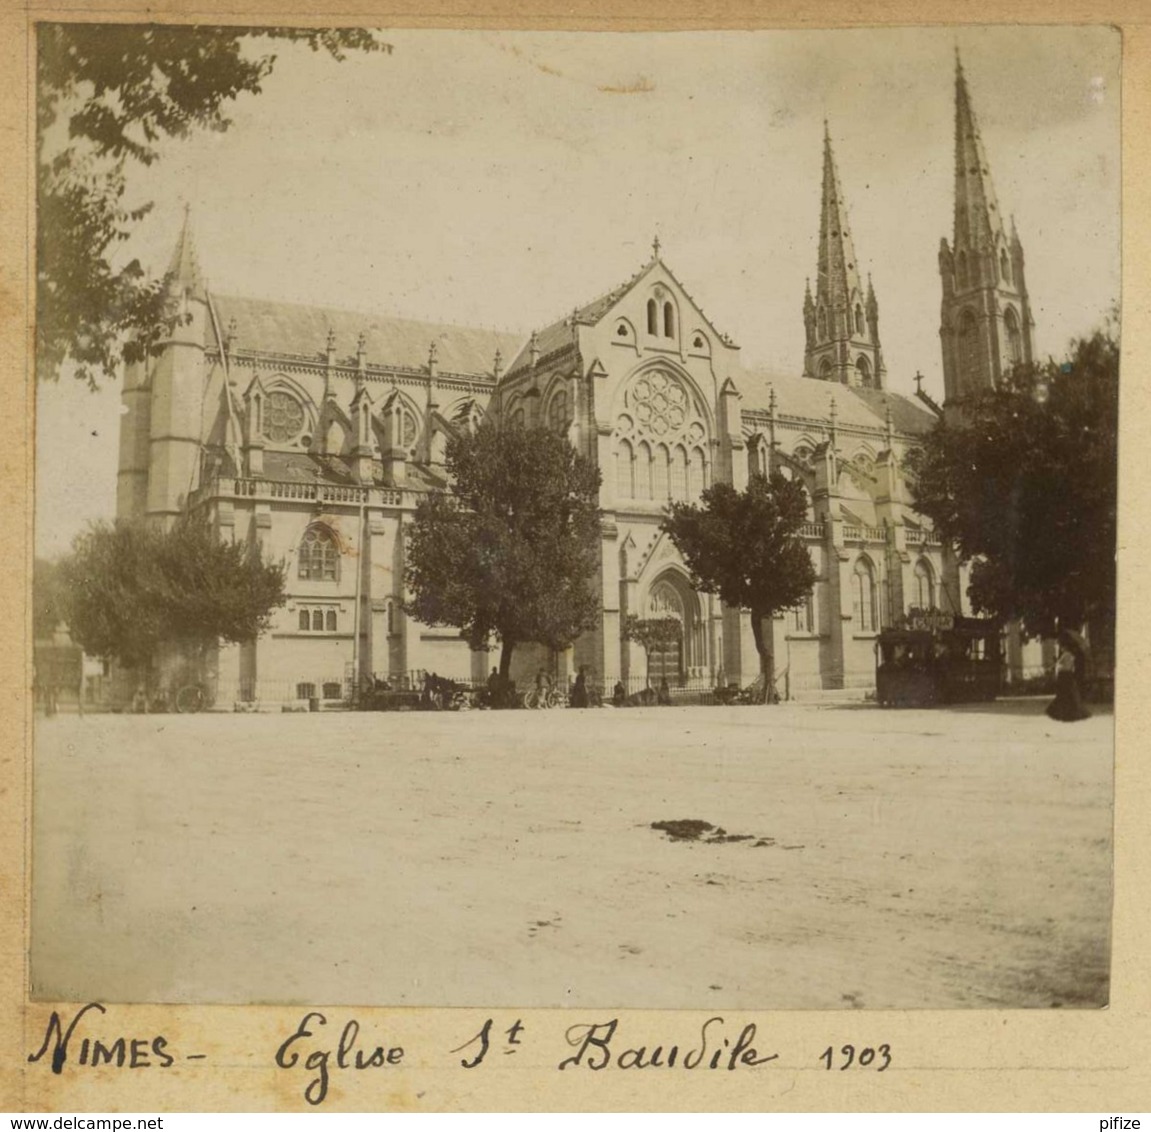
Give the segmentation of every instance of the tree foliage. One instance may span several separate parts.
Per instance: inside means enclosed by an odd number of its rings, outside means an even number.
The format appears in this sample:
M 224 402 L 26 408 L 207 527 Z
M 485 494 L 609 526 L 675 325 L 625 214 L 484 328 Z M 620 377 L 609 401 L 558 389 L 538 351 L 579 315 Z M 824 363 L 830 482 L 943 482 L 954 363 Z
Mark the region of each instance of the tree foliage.
M 59 626 L 67 621 L 67 598 L 58 562 L 37 558 L 34 563 L 32 586 L 32 608 L 33 634 L 35 639 L 49 638 Z
M 506 679 L 515 645 L 532 642 L 560 650 L 597 622 L 600 603 L 590 584 L 599 558 L 600 514 L 597 506 L 600 472 L 562 437 L 545 429 L 501 428 L 486 422 L 472 433 L 455 436 L 447 444 L 446 467 L 454 482 L 451 490 L 431 495 L 418 505 L 406 546 L 405 582 L 412 596 L 403 608 L 425 624 L 455 626 L 474 649 L 486 648 L 492 635 L 501 641 L 500 674 Z
M 195 129 L 224 130 L 231 124 L 224 110 L 241 94 L 257 94 L 276 63 L 275 54 L 255 54 L 244 46 L 260 39 L 300 41 L 339 60 L 350 50 L 374 51 L 383 47 L 372 32 L 360 29 L 225 28 L 124 24 L 42 23 L 37 25 L 38 130 L 37 315 L 36 350 L 37 372 L 41 378 L 56 378 L 66 358 L 74 362 L 77 376 L 95 386 L 100 376 L 114 377 L 123 352 L 134 361 L 172 325 L 176 315 L 160 279 L 149 277 L 137 259 L 117 264 L 115 252 L 152 204 L 126 205 L 128 163 L 153 164 L 159 157 L 163 138 L 184 139 Z
M 623 638 L 635 642 L 644 648 L 648 668 L 650 673 L 650 658 L 653 650 L 667 648 L 681 638 L 683 629 L 681 623 L 677 618 L 670 616 L 655 618 L 641 618 L 634 614 L 629 614 L 624 621 Z
M 763 629 L 764 620 L 798 604 L 811 592 L 816 572 L 798 530 L 806 520 L 806 499 L 802 486 L 776 472 L 770 478 L 753 474 L 744 492 L 727 483 L 716 483 L 703 492 L 701 504 L 673 503 L 662 527 L 678 549 L 692 575 L 695 589 L 718 594 L 726 606 L 750 610 L 754 639 L 765 680 L 765 696 L 772 677 L 773 660 Z
M 203 520 L 185 515 L 166 531 L 145 522 L 98 523 L 76 539 L 71 553 L 58 566 L 66 597 L 65 614 L 73 638 L 90 655 L 117 659 L 127 667 L 149 667 L 161 645 L 179 643 L 202 647 L 221 641 L 238 642 L 253 640 L 270 625 L 271 612 L 285 601 L 285 575 L 282 565 L 266 562 L 257 544 L 222 542 Z
M 1089 622 L 1108 635 L 1115 617 L 1119 342 L 1110 327 L 1073 344 L 1067 362 L 1018 370 L 997 388 L 962 400 L 954 413 L 938 422 L 909 461 L 915 506 L 972 566 L 969 594 L 976 611 L 1021 621 L 1028 636 L 1054 636 L 1058 628 L 1078 628 Z

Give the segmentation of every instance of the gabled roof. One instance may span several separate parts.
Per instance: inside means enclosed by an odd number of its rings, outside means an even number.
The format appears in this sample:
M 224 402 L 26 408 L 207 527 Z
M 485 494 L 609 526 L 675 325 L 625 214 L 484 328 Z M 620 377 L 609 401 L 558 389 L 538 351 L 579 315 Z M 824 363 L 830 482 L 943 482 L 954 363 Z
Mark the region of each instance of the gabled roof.
M 436 342 L 439 372 L 491 378 L 497 349 L 506 357 L 518 351 L 523 338 L 522 334 L 428 322 L 329 308 L 212 294 L 212 301 L 223 333 L 235 319 L 235 346 L 237 350 L 323 359 L 329 331 L 334 333 L 336 356 L 343 363 L 353 362 L 360 333 L 365 335 L 366 358 L 370 364 L 411 369 L 426 369 L 431 343 Z M 213 333 L 209 330 L 209 346 L 216 346 Z
M 856 387 L 759 369 L 745 369 L 735 378 L 741 396 L 740 409 L 768 412 L 772 389 L 776 397 L 776 413 L 782 417 L 797 417 L 825 423 L 829 417 L 831 401 L 834 396 L 838 425 L 881 429 L 885 428 L 887 408 L 891 410 L 893 429 L 903 434 L 919 434 L 928 430 L 937 418 L 913 399 L 893 392 Z
M 662 268 L 689 301 L 693 304 L 717 338 L 728 342 L 727 337 L 717 330 L 699 308 L 687 290 L 659 255 L 655 255 L 628 279 L 610 291 L 603 294 L 564 317 L 536 332 L 536 347 L 541 358 L 562 353 L 567 346 L 574 345 L 573 323 L 594 326 L 623 298 L 656 268 Z M 530 360 L 531 344 L 530 338 L 523 346 L 508 369 L 509 375 L 525 367 Z

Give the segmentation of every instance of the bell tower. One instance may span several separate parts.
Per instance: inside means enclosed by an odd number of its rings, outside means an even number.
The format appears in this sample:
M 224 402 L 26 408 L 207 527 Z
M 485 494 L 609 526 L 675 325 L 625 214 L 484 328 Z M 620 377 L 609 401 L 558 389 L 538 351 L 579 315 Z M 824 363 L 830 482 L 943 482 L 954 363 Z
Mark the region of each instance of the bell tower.
M 202 443 L 202 421 L 205 384 L 205 345 L 209 314 L 207 292 L 195 251 L 190 215 L 186 208 L 183 227 L 166 276 L 166 284 L 178 316 L 168 337 L 158 345 L 150 379 L 151 393 L 149 411 L 149 465 L 145 514 L 167 524 L 185 508 L 188 493 L 197 485 Z
M 870 279 L 864 292 L 826 121 L 825 125 L 821 213 L 816 293 L 813 300 L 809 284 L 803 301 L 806 338 L 804 376 L 838 383 L 883 389 L 886 375 L 879 338 L 878 305 Z
M 1033 319 L 1025 280 L 1023 250 L 1013 220 L 1009 236 L 996 197 L 962 64 L 956 51 L 955 172 L 954 230 L 951 245 L 941 239 L 939 261 L 942 282 L 941 337 L 946 403 L 976 392 L 994 388 L 1014 366 L 1033 362 Z

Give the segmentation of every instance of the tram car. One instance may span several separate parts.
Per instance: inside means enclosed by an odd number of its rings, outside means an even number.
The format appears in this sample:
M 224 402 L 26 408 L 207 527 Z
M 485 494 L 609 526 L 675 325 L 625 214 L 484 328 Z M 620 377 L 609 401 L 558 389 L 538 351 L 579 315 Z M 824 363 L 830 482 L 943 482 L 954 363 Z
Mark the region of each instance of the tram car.
M 883 630 L 876 640 L 876 686 L 878 703 L 885 707 L 916 706 L 991 701 L 1000 693 L 1004 674 L 1003 624 L 993 619 L 970 618 L 933 611 L 922 613 L 912 610 L 900 627 Z

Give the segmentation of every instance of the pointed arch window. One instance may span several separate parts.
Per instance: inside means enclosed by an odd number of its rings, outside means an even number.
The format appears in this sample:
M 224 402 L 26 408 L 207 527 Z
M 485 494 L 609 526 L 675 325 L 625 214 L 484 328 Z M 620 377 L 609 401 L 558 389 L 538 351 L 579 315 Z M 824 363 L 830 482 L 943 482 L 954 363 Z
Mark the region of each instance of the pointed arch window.
M 636 484 L 635 497 L 644 500 L 649 500 L 653 498 L 652 487 L 652 455 L 650 447 L 646 442 L 641 441 L 636 452 Z
M 859 384 L 864 387 L 871 387 L 872 383 L 872 376 L 869 362 L 865 356 L 861 355 L 857 358 L 856 369 Z
M 619 442 L 616 451 L 616 490 L 619 498 L 629 499 L 634 497 L 635 484 L 634 479 L 634 459 L 632 445 L 625 439 Z
M 308 631 L 310 628 L 310 616 L 309 611 L 305 609 L 306 610 L 300 610 L 298 620 L 298 627 L 300 631 Z
M 922 610 L 929 610 L 934 609 L 936 604 L 934 575 L 930 564 L 926 561 L 921 559 L 916 565 L 914 573 L 914 591 L 916 607 Z
M 964 310 L 960 318 L 959 333 L 959 366 L 962 385 L 971 387 L 977 383 L 980 370 L 980 347 L 977 320 L 975 314 L 969 308 Z
M 810 634 L 814 631 L 814 610 L 813 593 L 809 593 L 798 606 L 792 610 L 792 627 L 794 632 Z
M 692 450 L 688 471 L 688 497 L 690 502 L 698 499 L 707 485 L 706 480 L 706 469 L 705 458 L 703 450 L 697 447 Z
M 658 335 L 658 306 L 655 299 L 649 299 L 647 303 L 647 331 L 649 335 L 654 336 Z
M 957 285 L 962 288 L 968 286 L 968 266 L 966 253 L 961 251 L 957 260 Z
M 321 524 L 315 524 L 306 531 L 299 548 L 299 577 L 306 580 L 337 581 L 339 577 L 339 548 L 333 532 L 327 527 Z
M 856 562 L 853 575 L 853 613 L 857 632 L 870 633 L 876 630 L 877 620 L 875 575 L 871 562 L 864 558 L 860 558 Z
M 677 445 L 672 454 L 671 477 L 671 498 L 676 501 L 687 501 L 687 452 L 681 445 Z
M 312 631 L 323 631 L 324 627 L 324 615 L 322 610 L 317 609 L 312 611 Z
M 825 308 L 821 306 L 818 311 L 817 321 L 818 327 L 818 338 L 822 341 L 827 339 L 827 316 Z
M 1012 276 L 1009 257 L 1006 249 L 1001 249 L 1000 256 L 1000 273 L 1002 281 L 1009 284 L 1012 282 Z
M 862 335 L 865 331 L 864 311 L 861 305 L 857 304 L 855 308 L 855 315 L 856 329 L 857 333 Z
M 549 427 L 556 432 L 564 432 L 569 424 L 568 399 L 566 390 L 560 389 L 553 396 L 549 405 L 548 418 Z
M 1007 368 L 1011 369 L 1023 362 L 1022 339 L 1019 320 L 1013 308 L 1009 307 L 1005 310 L 1004 319 L 1006 354 L 1005 358 Z
M 658 444 L 653 451 L 653 498 L 660 501 L 666 500 L 670 493 L 670 482 L 669 453 L 666 445 Z
M 832 373 L 832 365 L 829 359 L 824 358 L 820 364 L 819 375 L 822 380 L 830 380 Z
M 665 302 L 663 310 L 664 328 L 664 333 L 665 337 L 671 338 L 675 337 L 675 315 L 674 308 L 671 302 Z

